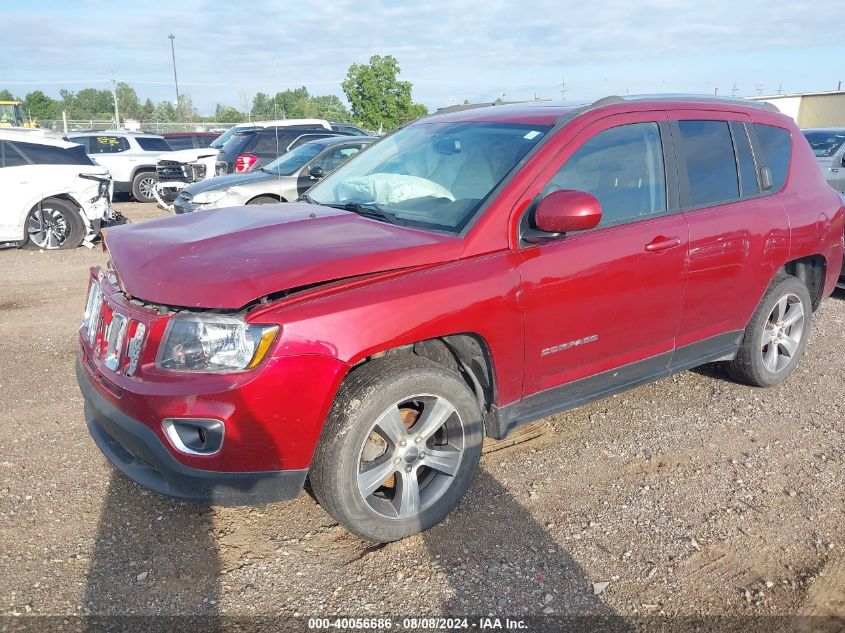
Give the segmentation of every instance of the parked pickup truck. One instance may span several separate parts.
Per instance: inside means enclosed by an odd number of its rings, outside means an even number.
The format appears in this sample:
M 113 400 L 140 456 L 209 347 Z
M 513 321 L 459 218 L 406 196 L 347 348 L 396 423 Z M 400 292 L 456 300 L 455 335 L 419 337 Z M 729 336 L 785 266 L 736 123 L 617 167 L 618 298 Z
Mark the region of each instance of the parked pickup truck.
M 484 435 L 501 439 L 520 425 L 704 363 L 721 362 L 734 379 L 758 387 L 774 387 L 795 372 L 809 339 L 813 312 L 835 287 L 843 258 L 843 200 L 824 180 L 809 145 L 792 120 L 766 104 L 694 97 L 607 98 L 583 107 L 524 104 L 457 110 L 421 119 L 385 137 L 320 181 L 298 203 L 211 210 L 110 229 L 105 238 L 110 266 L 91 269 L 76 370 L 91 436 L 117 469 L 143 486 L 165 495 L 207 503 L 258 504 L 297 496 L 307 478 L 318 502 L 347 529 L 363 538 L 383 543 L 428 529 L 448 515 L 468 489 L 478 465 Z

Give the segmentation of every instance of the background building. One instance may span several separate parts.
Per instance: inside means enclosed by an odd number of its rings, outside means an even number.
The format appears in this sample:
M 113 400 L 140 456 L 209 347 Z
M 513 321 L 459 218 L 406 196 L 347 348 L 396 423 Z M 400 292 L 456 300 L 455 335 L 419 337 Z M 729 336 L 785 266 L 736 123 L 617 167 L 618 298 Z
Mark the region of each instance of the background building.
M 793 118 L 800 128 L 845 127 L 845 91 L 837 91 L 791 94 L 754 97 L 754 99 L 767 102 L 773 104 L 783 113 Z

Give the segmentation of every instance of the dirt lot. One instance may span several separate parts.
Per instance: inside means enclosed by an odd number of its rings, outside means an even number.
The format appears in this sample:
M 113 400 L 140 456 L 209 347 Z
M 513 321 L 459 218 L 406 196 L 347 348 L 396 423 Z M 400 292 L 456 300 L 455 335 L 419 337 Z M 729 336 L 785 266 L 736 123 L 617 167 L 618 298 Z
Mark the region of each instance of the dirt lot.
M 786 386 L 760 391 L 732 383 L 712 367 L 688 372 L 547 420 L 545 433 L 533 440 L 486 454 L 471 492 L 450 519 L 424 534 L 382 547 L 363 542 L 345 532 L 307 496 L 262 508 L 202 509 L 149 494 L 113 471 L 87 435 L 73 369 L 78 328 L 85 298 L 86 268 L 106 260 L 100 249 L 66 252 L 0 251 L 0 614 L 268 614 L 272 615 L 603 614 L 737 615 L 845 613 L 845 300 L 841 293 L 825 303 L 815 316 L 807 356 Z M 162 214 L 150 205 L 119 204 L 134 221 Z

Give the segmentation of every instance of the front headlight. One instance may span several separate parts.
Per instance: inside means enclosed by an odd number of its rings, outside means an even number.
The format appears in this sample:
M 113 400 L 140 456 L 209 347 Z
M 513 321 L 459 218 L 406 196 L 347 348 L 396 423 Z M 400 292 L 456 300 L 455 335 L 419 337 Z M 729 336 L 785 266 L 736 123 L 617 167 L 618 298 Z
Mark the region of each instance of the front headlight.
M 201 204 L 206 204 L 218 202 L 228 195 L 228 190 L 213 190 L 211 191 L 207 191 L 196 194 L 192 199 L 194 203 Z
M 255 367 L 265 356 L 277 334 L 279 328 L 275 325 L 251 325 L 237 317 L 183 313 L 172 318 L 168 324 L 157 358 L 157 366 L 168 370 L 206 372 L 237 371 Z

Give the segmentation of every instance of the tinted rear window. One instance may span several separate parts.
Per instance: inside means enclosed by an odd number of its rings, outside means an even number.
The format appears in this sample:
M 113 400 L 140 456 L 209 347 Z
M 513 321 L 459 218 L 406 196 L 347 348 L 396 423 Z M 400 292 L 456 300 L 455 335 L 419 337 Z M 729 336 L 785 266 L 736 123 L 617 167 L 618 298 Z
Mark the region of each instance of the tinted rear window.
M 692 207 L 735 200 L 739 197 L 739 189 L 735 156 L 728 123 L 724 121 L 691 120 L 678 122 L 682 141 L 682 151 L 685 158 L 689 184 L 689 203 Z
M 194 149 L 194 144 L 192 137 L 172 137 L 167 139 L 167 143 L 173 150 Z
M 766 166 L 770 169 L 773 180 L 772 192 L 781 189 L 785 182 L 789 169 L 791 153 L 791 135 L 789 131 L 783 128 L 761 124 L 755 124 L 757 134 L 763 153 Z
M 257 141 L 251 146 L 249 151 L 256 153 L 262 153 L 279 155 L 285 152 L 288 144 L 295 138 L 301 135 L 301 132 L 295 133 L 284 131 L 271 131 L 257 134 Z
M 22 154 L 17 150 L 12 142 L 0 141 L 0 167 L 15 167 L 29 164 Z
M 83 147 L 78 145 L 68 149 L 54 146 L 22 142 L 15 142 L 16 147 L 34 164 L 84 165 L 93 165 L 91 159 L 87 156 Z
M 151 151 L 166 152 L 172 149 L 166 140 L 162 138 L 137 137 L 137 142 L 142 149 L 146 151 Z

